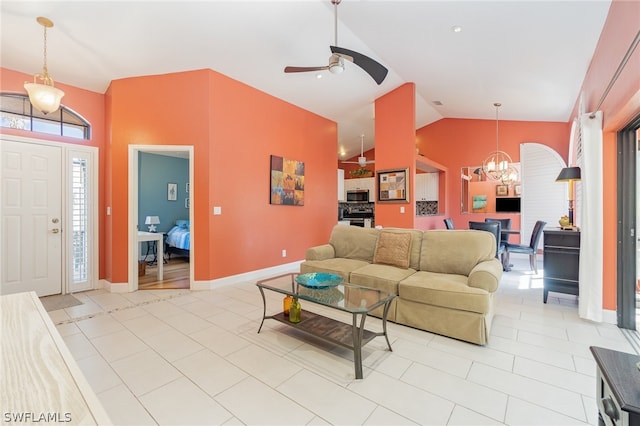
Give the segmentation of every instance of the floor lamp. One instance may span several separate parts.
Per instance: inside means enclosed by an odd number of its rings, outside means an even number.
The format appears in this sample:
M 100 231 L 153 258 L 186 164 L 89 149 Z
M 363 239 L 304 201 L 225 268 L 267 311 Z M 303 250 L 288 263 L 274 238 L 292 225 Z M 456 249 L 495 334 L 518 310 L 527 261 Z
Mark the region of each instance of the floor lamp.
M 568 211 L 569 223 L 569 227 L 574 227 L 574 182 L 581 180 L 581 171 L 579 167 L 576 166 L 572 167 L 567 167 L 562 169 L 555 182 L 569 182 L 569 207 Z

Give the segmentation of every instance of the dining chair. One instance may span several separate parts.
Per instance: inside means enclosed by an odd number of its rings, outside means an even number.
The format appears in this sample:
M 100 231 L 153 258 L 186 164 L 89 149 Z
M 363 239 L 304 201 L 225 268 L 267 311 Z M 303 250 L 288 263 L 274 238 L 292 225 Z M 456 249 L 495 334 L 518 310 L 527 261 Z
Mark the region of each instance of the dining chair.
M 543 229 L 547 222 L 539 220 L 535 224 L 532 233 L 529 245 L 516 244 L 506 243 L 506 251 L 507 263 L 511 253 L 520 253 L 529 255 L 530 267 L 536 274 L 538 273 L 536 256 L 537 248 Z
M 452 219 L 453 218 L 446 218 L 444 219 L 443 220 L 447 230 L 455 229 Z
M 500 238 L 501 232 L 501 226 L 500 222 L 479 222 L 469 221 L 469 229 L 486 231 L 491 233 L 494 235 L 496 242 L 496 256 L 501 262 L 503 266 L 503 270 L 506 270 L 507 261 L 506 256 L 506 248 L 505 244 L 501 242 Z
M 487 218 L 486 217 L 485 222 L 493 222 L 498 221 L 501 225 L 501 230 L 511 230 L 512 220 L 511 218 L 500 219 L 492 218 Z M 509 238 L 509 234 L 503 233 L 501 233 L 500 240 L 504 243 L 508 243 Z

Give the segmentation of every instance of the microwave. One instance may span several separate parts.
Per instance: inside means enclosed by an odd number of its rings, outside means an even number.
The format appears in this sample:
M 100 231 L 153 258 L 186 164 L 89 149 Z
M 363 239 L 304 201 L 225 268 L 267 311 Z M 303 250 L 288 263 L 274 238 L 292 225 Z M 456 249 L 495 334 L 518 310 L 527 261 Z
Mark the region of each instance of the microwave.
M 347 190 L 346 195 L 346 201 L 349 202 L 368 203 L 369 201 L 369 190 L 365 189 L 361 190 Z

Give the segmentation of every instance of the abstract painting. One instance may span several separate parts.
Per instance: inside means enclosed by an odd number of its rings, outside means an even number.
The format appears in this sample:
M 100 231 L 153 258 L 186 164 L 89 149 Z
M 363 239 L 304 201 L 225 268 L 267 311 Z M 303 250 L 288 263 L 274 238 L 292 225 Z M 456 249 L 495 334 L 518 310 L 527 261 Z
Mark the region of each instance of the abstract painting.
M 282 205 L 304 206 L 304 175 L 305 169 L 304 162 L 289 159 L 278 156 L 270 155 L 270 204 Z

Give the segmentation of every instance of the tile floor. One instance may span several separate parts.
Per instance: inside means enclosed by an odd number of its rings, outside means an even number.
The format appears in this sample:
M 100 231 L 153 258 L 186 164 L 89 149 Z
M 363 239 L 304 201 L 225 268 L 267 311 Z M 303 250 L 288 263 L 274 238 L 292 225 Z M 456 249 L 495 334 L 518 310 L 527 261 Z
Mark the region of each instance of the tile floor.
M 279 425 L 291 424 L 454 425 L 524 424 L 552 425 L 597 424 L 595 393 L 595 365 L 588 348 L 593 345 L 634 353 L 635 349 L 616 326 L 579 320 L 575 296 L 551 294 L 547 305 L 542 304 L 541 276 L 529 272 L 527 258 L 513 255 L 514 271 L 505 273 L 496 297 L 497 309 L 488 346 L 482 347 L 394 324 L 388 324 L 393 352 L 388 352 L 383 338 L 377 338 L 363 349 L 364 380 L 355 380 L 350 352 L 297 334 L 294 330 L 268 319 L 260 335 L 256 333 L 262 314 L 262 300 L 253 281 L 210 291 L 171 290 L 141 291 L 129 294 L 113 294 L 100 290 L 75 294 L 84 304 L 49 314 L 115 425 L 173 424 L 178 425 L 250 424 Z M 267 292 L 268 311 L 275 312 L 281 307 L 281 296 Z M 380 320 L 368 320 L 369 327 L 380 329 Z M 339 319 L 340 312 L 324 312 Z

